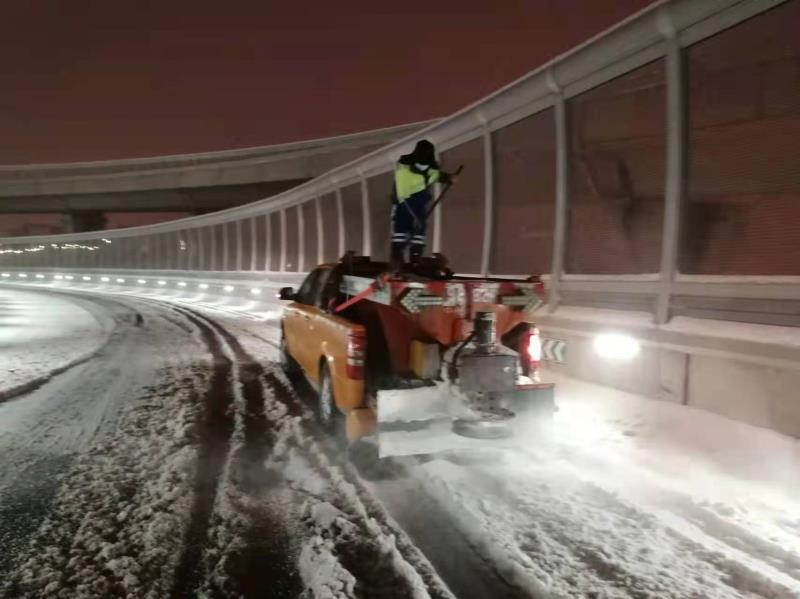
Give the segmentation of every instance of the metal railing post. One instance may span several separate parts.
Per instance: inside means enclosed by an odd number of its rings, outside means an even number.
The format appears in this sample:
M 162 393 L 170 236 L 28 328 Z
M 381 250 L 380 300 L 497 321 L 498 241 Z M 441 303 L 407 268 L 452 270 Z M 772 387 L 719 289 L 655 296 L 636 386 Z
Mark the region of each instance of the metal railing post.
M 304 217 L 302 208 L 302 204 L 297 205 L 298 217 L 298 251 L 297 268 L 298 272 L 304 272 L 305 262 L 305 228 Z
M 216 270 L 216 248 L 217 244 L 216 235 L 216 225 L 209 225 L 210 241 L 210 253 L 209 268 L 212 272 Z
M 666 72 L 666 158 L 664 214 L 663 223 L 659 290 L 655 310 L 654 319 L 657 324 L 665 324 L 669 319 L 672 288 L 677 268 L 680 229 L 681 207 L 683 199 L 685 167 L 685 76 L 682 50 L 669 14 L 669 6 L 664 6 L 659 14 L 659 27 L 665 36 L 666 50 L 665 64 Z
M 285 209 L 280 209 L 280 224 L 281 242 L 280 255 L 279 272 L 286 272 L 287 243 L 287 222 Z
M 488 123 L 484 121 L 482 139 L 484 162 L 484 221 L 482 254 L 480 272 L 482 276 L 488 276 L 490 259 L 493 246 L 494 220 L 494 174 L 493 153 L 491 132 L 489 128 Z
M 339 239 L 339 248 L 338 252 L 340 257 L 344 255 L 346 246 L 345 234 L 345 230 L 341 189 L 337 188 L 335 192 L 336 196 Z
M 366 256 L 371 255 L 371 235 L 371 226 L 368 188 L 366 179 L 360 173 L 360 181 L 362 200 L 363 230 L 362 255 Z
M 256 271 L 257 263 L 257 250 L 258 246 L 257 241 L 257 217 L 255 215 L 249 219 L 250 227 L 250 249 L 251 253 L 249 270 L 252 272 Z
M 235 226 L 236 244 L 236 250 L 235 271 L 242 271 L 243 261 L 243 254 L 242 231 L 242 219 L 238 219 Z
M 265 271 L 271 271 L 272 265 L 272 213 L 268 213 L 264 215 L 265 219 L 265 243 L 266 241 L 265 250 Z
M 317 231 L 317 264 L 322 264 L 324 260 L 324 229 L 321 211 L 321 200 L 318 194 L 314 199 L 315 205 L 316 231 Z
M 556 309 L 560 301 L 560 285 L 564 269 L 567 236 L 568 208 L 568 182 L 569 170 L 568 157 L 569 145 L 566 101 L 563 96 L 561 88 L 555 80 L 552 71 L 548 71 L 548 85 L 555 95 L 554 111 L 556 140 L 556 183 L 555 216 L 551 278 L 548 297 L 548 305 L 551 312 Z

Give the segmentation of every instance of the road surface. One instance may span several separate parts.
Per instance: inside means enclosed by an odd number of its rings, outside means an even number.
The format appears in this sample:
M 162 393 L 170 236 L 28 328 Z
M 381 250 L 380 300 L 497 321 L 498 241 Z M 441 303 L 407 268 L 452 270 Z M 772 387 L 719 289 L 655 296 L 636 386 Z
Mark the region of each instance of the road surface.
M 1 287 L 0 300 L 0 364 L 19 372 L 0 404 L 0 590 L 3 597 L 444 597 L 800 597 L 800 444 L 795 440 L 695 410 L 560 379 L 559 412 L 550 430 L 521 435 L 515 448 L 396 459 L 369 480 L 343 457 L 342 445 L 319 433 L 310 408 L 311 391 L 298 381 L 289 381 L 275 365 L 278 311 L 254 314 L 207 305 L 172 303 L 126 294 L 82 294 Z M 53 338 L 44 368 L 31 356 L 47 335 Z M 43 323 L 35 314 L 71 314 Z

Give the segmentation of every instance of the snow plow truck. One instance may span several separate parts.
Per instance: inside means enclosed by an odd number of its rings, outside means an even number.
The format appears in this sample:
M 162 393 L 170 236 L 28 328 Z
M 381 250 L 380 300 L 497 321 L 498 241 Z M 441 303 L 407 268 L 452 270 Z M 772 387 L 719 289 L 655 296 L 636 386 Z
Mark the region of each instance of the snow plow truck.
M 319 423 L 330 432 L 344 429 L 348 441 L 377 440 L 379 456 L 422 454 L 492 443 L 512 437 L 520 421 L 549 419 L 555 410 L 553 385 L 539 381 L 541 341 L 532 315 L 544 300 L 544 284 L 536 277 L 520 280 L 455 276 L 441 254 L 395 268 L 386 263 L 348 253 L 337 263 L 322 265 L 311 271 L 299 289 L 281 288 L 278 298 L 288 302 L 281 319 L 281 362 L 289 373 L 302 372 L 316 392 Z

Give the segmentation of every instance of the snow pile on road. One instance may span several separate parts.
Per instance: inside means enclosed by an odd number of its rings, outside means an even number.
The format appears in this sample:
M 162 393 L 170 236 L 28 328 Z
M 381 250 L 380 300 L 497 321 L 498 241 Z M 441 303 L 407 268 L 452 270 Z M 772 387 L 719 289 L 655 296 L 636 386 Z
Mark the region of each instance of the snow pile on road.
M 264 383 L 272 392 L 264 398 L 269 421 L 278 423 L 271 459 L 273 464 L 282 464 L 281 476 L 293 491 L 303 499 L 301 527 L 297 532 L 303 540 L 299 558 L 299 570 L 305 589 L 304 597 L 316 599 L 359 597 L 403 599 L 448 598 L 453 597 L 430 563 L 374 497 L 363 485 L 354 469 L 346 460 L 340 446 L 325 447 L 325 442 L 320 442 L 312 424 L 309 410 L 299 405 L 298 400 L 282 372 L 275 368 L 267 372 Z M 281 417 L 286 409 L 286 402 L 293 402 L 294 413 Z M 324 568 L 328 575 L 322 576 L 317 566 Z
M 204 368 L 196 367 L 189 373 L 184 366 L 174 365 L 164 369 L 161 383 L 135 399 L 121 422 L 117 435 L 96 445 L 86 454 L 79 457 L 73 469 L 66 475 L 51 514 L 33 537 L 5 585 L 5 591 L 12 595 L 74 598 L 112 596 L 157 598 L 168 595 L 176 558 L 191 505 L 191 488 L 196 456 L 196 427 L 199 416 L 197 393 L 205 384 Z
M 113 321 L 92 309 L 88 302 L 53 295 L 3 288 L 0 292 L 0 374 L 0 401 L 22 393 L 44 382 L 54 374 L 88 358 L 105 342 L 113 327 Z
M 800 505 L 796 493 L 800 479 L 800 442 L 786 437 L 706 412 L 564 379 L 559 382 L 559 411 L 548 435 L 538 431 L 520 437 L 515 451 L 490 450 L 447 456 L 421 463 L 411 470 L 428 492 L 456 518 L 469 540 L 510 584 L 533 596 L 580 597 L 739 597 L 800 598 Z

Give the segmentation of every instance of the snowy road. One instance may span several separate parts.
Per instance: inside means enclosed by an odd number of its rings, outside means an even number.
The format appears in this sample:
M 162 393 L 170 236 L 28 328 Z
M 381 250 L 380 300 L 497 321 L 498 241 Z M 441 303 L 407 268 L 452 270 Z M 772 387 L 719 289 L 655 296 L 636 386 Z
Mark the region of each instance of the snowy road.
M 567 380 L 559 381 L 559 413 L 550 431 L 522 435 L 515 449 L 408 458 L 389 463 L 383 479 L 367 481 L 342 456 L 342 446 L 320 434 L 307 403 L 311 392 L 276 369 L 277 313 L 254 315 L 207 306 L 171 304 L 127 296 L 41 296 L 38 301 L 68 301 L 90 311 L 109 339 L 98 354 L 0 406 L 0 570 L 5 570 L 4 596 L 45 597 L 445 597 L 737 597 L 800 598 L 800 443 L 782 436 L 706 413 Z M 134 326 L 133 312 L 144 315 L 144 325 Z

